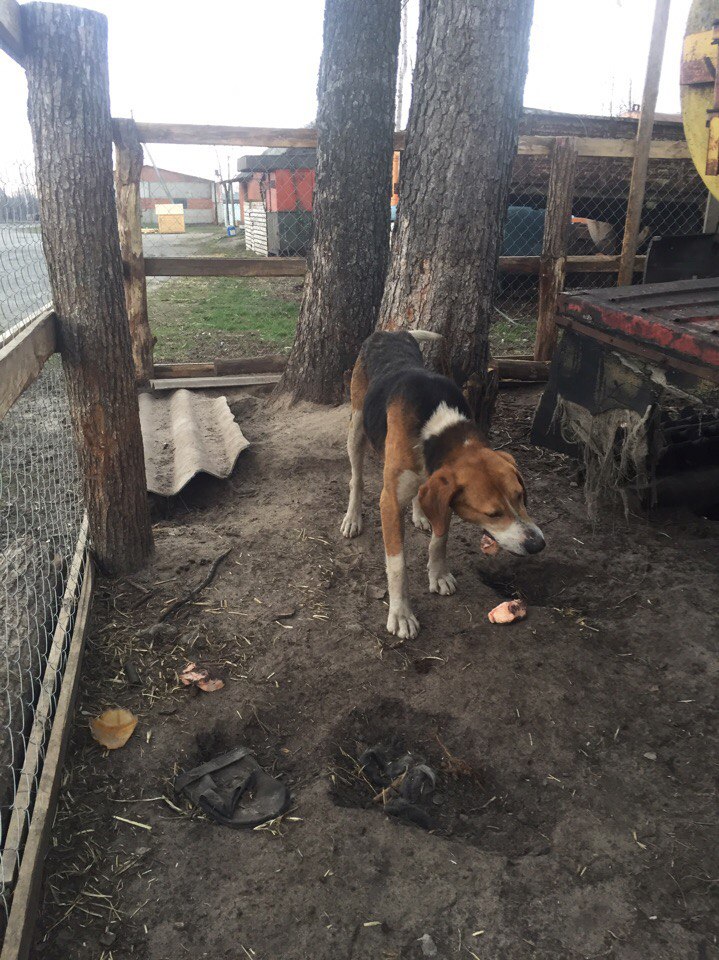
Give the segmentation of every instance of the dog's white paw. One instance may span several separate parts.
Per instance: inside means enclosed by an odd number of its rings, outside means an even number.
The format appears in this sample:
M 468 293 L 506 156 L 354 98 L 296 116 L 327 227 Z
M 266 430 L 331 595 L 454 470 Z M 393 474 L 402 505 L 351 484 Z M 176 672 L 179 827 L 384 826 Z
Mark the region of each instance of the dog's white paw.
M 417 635 L 419 631 L 419 621 L 413 614 L 408 604 L 401 604 L 395 609 L 390 609 L 387 625 L 387 631 L 392 634 L 397 636 L 401 639 L 414 639 Z
M 343 520 L 341 526 L 341 535 L 347 538 L 354 538 L 360 535 L 362 531 L 362 519 L 360 514 L 353 513 L 348 511 Z
M 412 518 L 413 523 L 416 528 L 431 533 L 432 529 L 430 522 L 425 515 L 421 511 L 413 509 Z
M 438 573 L 434 573 L 430 570 L 429 575 L 430 592 L 448 596 L 454 594 L 457 588 L 457 583 L 455 577 L 451 572 L 445 571 Z

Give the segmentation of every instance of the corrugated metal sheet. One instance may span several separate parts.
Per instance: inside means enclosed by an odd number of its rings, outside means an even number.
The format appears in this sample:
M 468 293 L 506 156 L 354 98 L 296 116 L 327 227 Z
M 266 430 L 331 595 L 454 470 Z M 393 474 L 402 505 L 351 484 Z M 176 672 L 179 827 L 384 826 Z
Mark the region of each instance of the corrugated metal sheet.
M 159 396 L 148 393 L 140 393 L 139 402 L 148 490 L 159 495 L 174 496 L 197 474 L 203 472 L 219 478 L 230 476 L 239 455 L 249 444 L 232 415 L 225 397 L 207 398 L 183 389 Z

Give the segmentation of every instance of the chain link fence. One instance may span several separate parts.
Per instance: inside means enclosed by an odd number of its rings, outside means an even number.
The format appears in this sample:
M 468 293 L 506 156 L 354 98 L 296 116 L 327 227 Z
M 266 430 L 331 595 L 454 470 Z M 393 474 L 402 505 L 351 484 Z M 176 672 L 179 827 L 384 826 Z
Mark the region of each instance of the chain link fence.
M 618 256 L 621 251 L 632 167 L 631 158 L 579 156 L 577 160 L 576 175 L 567 249 L 568 256 Z M 649 164 L 638 255 L 646 254 L 651 238 L 701 232 L 708 193 L 690 160 L 652 159 Z M 518 155 L 515 160 L 502 251 L 503 256 L 539 256 L 541 252 L 550 164 L 550 157 Z M 538 278 L 536 274 L 503 274 L 499 278 L 493 332 L 494 353 L 531 353 L 534 341 L 538 303 Z M 565 282 L 565 289 L 588 289 L 614 286 L 617 282 L 617 271 L 571 272 L 571 260 Z M 636 274 L 634 282 L 641 282 L 641 274 Z
M 39 219 L 39 209 L 34 180 L 34 172 L 31 163 L 19 163 L 0 171 L 0 334 L 37 312 L 50 301 L 50 286 L 42 246 Z
M 149 258 L 204 256 L 264 261 L 277 258 L 305 258 L 310 252 L 313 224 L 312 204 L 315 178 L 316 151 L 303 148 L 240 148 L 220 162 L 218 150 L 214 182 L 183 170 L 181 155 L 174 170 L 154 164 L 152 154 L 146 147 L 140 189 L 144 254 Z M 302 292 L 303 277 L 236 277 L 148 278 L 148 307 L 151 326 L 157 341 L 154 358 L 159 361 L 197 361 L 288 352 L 293 339 Z M 189 169 L 199 169 L 189 148 L 186 161 Z
M 40 376 L 0 420 L 0 884 L 0 935 L 7 917 L 38 782 L 62 676 L 71 630 L 56 629 L 68 587 L 83 514 L 77 461 L 73 443 L 63 373 L 58 356 L 50 358 Z M 0 349 L 10 349 L 15 338 L 51 299 L 38 219 L 38 204 L 30 164 L 19 164 L 0 172 Z M 65 616 L 72 626 L 73 605 L 66 602 Z M 73 583 L 82 575 L 74 570 Z

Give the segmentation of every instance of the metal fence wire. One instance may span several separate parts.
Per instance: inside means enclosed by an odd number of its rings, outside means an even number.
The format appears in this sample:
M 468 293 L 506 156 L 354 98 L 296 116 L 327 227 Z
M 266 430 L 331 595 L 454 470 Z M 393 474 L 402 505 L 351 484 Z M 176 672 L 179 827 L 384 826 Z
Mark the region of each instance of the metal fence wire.
M 27 827 L 31 813 L 62 676 L 71 631 L 57 630 L 83 515 L 77 459 L 72 437 L 64 379 L 59 357 L 51 357 L 41 375 L 0 420 L 0 935 L 8 914 Z M 27 164 L 0 174 L 0 349 L 10 347 L 15 337 L 49 299 L 49 286 L 37 219 L 37 199 Z M 65 615 L 72 623 L 73 607 L 68 604 Z
M 50 301 L 50 287 L 40 234 L 39 211 L 32 163 L 19 163 L 0 171 L 0 334 L 35 312 Z

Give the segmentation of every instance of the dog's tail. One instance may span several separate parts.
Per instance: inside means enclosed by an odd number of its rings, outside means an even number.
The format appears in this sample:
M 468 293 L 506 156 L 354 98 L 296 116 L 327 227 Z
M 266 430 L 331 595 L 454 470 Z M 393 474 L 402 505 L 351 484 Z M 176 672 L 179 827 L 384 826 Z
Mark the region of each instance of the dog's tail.
M 443 339 L 443 335 L 435 332 L 424 330 L 417 330 L 414 329 L 406 331 L 418 342 L 435 341 Z

